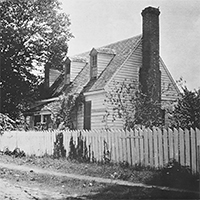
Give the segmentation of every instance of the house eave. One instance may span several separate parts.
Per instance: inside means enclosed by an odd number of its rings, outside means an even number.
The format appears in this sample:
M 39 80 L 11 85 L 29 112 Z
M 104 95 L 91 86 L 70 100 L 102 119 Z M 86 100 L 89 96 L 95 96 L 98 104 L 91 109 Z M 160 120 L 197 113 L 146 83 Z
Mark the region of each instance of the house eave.
M 58 97 L 53 97 L 55 98 L 44 99 L 36 102 L 39 103 L 45 103 L 59 100 L 61 99 Z
M 98 94 L 105 93 L 105 90 L 103 89 L 98 90 L 92 91 L 84 92 L 84 96 L 94 95 Z

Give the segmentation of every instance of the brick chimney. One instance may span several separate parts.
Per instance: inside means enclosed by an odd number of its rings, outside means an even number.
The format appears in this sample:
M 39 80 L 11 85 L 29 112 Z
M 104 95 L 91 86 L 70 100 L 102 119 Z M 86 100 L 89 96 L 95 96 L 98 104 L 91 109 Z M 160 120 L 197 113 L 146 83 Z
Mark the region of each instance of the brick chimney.
M 161 73 L 159 67 L 159 16 L 160 12 L 159 9 L 151 7 L 147 7 L 142 11 L 143 23 L 143 29 L 142 50 L 142 66 L 140 70 L 139 76 L 139 80 L 141 89 L 141 91 L 149 97 L 154 102 L 161 102 Z
M 67 57 L 66 61 L 65 59 L 64 68 L 64 80 L 65 84 L 70 84 L 70 73 L 71 69 L 70 71 L 71 65 L 71 60 Z
M 142 11 L 143 23 L 143 27 L 142 50 L 142 66 L 139 72 L 139 81 L 141 92 L 145 95 L 143 98 L 144 104 L 140 106 L 136 115 L 138 119 L 138 123 L 143 124 L 150 126 L 155 126 L 160 125 L 163 121 L 161 113 L 161 72 L 159 68 L 159 16 L 160 12 L 158 8 L 148 7 Z
M 44 89 L 47 90 L 48 90 L 50 85 L 49 84 L 50 76 L 49 78 L 50 74 L 50 63 L 46 63 L 45 65 L 45 69 L 44 74 L 45 72 L 44 83 Z

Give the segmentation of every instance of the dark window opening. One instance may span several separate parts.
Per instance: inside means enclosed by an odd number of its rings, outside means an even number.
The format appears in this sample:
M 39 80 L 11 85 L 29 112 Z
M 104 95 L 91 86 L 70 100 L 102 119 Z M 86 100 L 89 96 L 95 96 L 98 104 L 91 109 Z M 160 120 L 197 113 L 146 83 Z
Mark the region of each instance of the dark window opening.
M 93 55 L 91 58 L 91 74 L 92 78 L 96 78 L 97 76 L 97 55 Z
M 43 118 L 44 121 L 42 122 L 49 124 L 51 120 L 50 114 L 46 115 L 44 115 L 44 120 Z
M 162 123 L 165 124 L 165 116 L 166 112 L 165 109 L 162 109 L 161 111 L 162 119 Z
M 40 125 L 41 121 L 41 115 L 37 115 L 35 116 L 34 117 L 34 126 L 36 126 Z
M 91 130 L 91 101 L 87 101 L 86 103 L 85 101 L 84 110 L 84 129 L 87 130 Z

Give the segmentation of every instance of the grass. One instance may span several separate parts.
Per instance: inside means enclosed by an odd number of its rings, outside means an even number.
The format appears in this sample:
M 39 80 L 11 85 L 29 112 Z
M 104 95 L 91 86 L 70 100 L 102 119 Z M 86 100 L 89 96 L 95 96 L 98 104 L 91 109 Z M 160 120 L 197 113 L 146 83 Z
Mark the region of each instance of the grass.
M 164 186 L 175 188 L 190 190 L 199 191 L 199 174 L 193 175 L 189 169 L 190 168 L 182 167 L 177 161 L 173 160 L 166 165 L 163 169 L 157 170 L 148 167 L 136 166 L 132 167 L 125 163 L 120 163 L 119 165 L 111 163 L 106 164 L 98 163 L 82 163 L 75 160 L 59 159 L 54 159 L 49 156 L 41 157 L 37 157 L 33 156 L 29 157 L 16 158 L 12 156 L 2 155 L 0 157 L 0 161 L 7 162 L 13 162 L 20 165 L 28 165 L 35 166 L 52 170 L 61 171 L 59 172 L 78 174 L 83 175 L 87 175 L 97 177 L 118 179 L 130 181 L 136 183 L 144 183 L 153 185 Z

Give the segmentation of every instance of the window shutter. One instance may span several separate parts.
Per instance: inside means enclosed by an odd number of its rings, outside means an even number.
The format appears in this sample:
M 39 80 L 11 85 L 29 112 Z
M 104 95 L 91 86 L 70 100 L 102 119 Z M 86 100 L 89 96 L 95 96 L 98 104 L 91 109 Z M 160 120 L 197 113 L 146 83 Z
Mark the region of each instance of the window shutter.
M 85 101 L 84 110 L 84 129 L 87 130 L 91 130 L 91 101 L 87 101 L 86 103 Z

